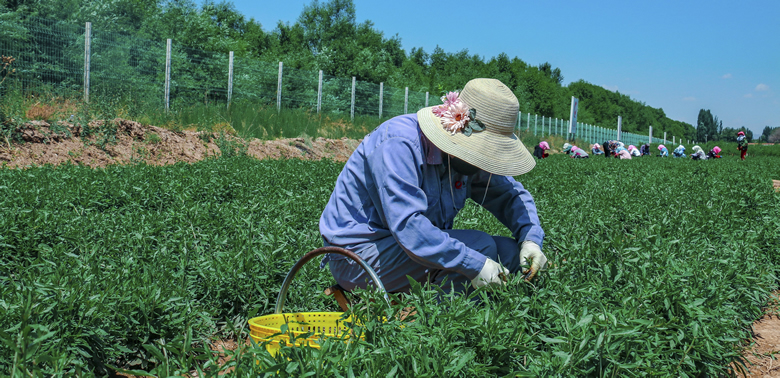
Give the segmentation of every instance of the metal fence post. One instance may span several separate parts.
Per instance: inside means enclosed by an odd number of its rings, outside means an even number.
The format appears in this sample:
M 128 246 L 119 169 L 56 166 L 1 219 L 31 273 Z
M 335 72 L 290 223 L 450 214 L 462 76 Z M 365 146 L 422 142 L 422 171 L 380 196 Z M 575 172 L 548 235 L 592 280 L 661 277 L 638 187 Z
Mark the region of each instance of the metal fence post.
M 650 126 L 649 129 L 649 139 L 648 144 L 651 144 L 652 142 L 652 126 Z
M 167 38 L 166 56 L 165 77 L 165 87 L 164 91 L 165 101 L 165 107 L 166 113 L 169 112 L 170 90 L 171 66 L 171 60 L 172 40 Z
M 89 103 L 90 72 L 91 45 L 91 22 L 85 22 L 85 45 L 84 68 L 84 78 L 83 82 L 84 88 L 84 99 L 85 103 Z
M 668 143 L 666 142 L 667 138 L 667 132 L 664 132 L 663 141 L 664 144 Z
M 517 129 L 520 130 L 522 127 L 522 112 L 518 111 Z
M 534 117 L 535 115 L 534 130 L 534 134 L 536 137 L 537 133 L 537 125 L 538 115 L 535 114 Z
M 323 73 L 323 71 L 319 69 L 318 86 L 317 107 L 317 113 L 319 114 L 321 110 L 322 94 Z
M 379 116 L 380 120 L 382 118 L 383 108 L 383 82 L 380 82 L 379 104 Z
M 404 114 L 407 114 L 408 110 L 408 98 L 409 88 L 407 87 L 405 87 L 405 91 L 404 108 Z
M 528 113 L 527 116 L 527 131 L 530 127 L 530 113 Z M 536 128 L 534 134 L 534 136 L 536 132 Z
M 281 106 L 282 85 L 283 67 L 283 62 L 280 61 L 279 64 L 278 76 L 277 93 L 277 111 L 280 112 Z
M 229 63 L 228 82 L 227 105 L 228 109 L 229 109 L 232 99 L 233 86 L 234 64 L 234 52 L 230 50 L 229 55 Z
M 356 81 L 356 77 L 353 76 L 352 79 L 351 101 L 351 119 L 354 120 L 355 99 L 355 91 Z
M 429 92 L 426 92 L 425 95 L 425 107 L 428 107 L 429 105 Z
M 543 116 L 542 119 L 542 131 L 541 136 L 544 136 L 545 120 L 545 116 Z

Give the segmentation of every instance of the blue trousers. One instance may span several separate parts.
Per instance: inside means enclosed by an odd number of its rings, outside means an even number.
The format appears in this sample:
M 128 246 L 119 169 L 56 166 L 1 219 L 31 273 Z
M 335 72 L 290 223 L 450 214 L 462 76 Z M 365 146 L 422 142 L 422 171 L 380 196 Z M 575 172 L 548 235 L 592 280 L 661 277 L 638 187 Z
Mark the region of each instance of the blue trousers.
M 372 267 L 389 293 L 409 292 L 410 284 L 408 276 L 412 279 L 423 284 L 427 282 L 438 285 L 448 292 L 454 289 L 458 292 L 467 292 L 471 287 L 471 279 L 454 271 L 441 270 L 424 266 L 411 259 L 407 253 L 392 236 L 377 241 L 353 246 L 339 246 L 356 253 Z M 491 259 L 500 263 L 514 274 L 520 270 L 518 242 L 511 238 L 491 235 L 477 230 L 441 230 L 444 232 Z M 337 255 L 328 255 L 323 261 L 323 265 L 327 263 L 332 274 L 339 285 L 348 291 L 373 285 L 369 275 L 356 263 Z

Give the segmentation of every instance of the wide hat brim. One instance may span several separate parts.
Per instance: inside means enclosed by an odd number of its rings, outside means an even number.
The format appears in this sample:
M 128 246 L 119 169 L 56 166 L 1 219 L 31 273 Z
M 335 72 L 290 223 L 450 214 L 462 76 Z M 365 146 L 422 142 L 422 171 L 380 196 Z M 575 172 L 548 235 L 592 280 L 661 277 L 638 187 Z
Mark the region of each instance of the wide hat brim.
M 441 118 L 437 117 L 432 111 L 433 107 L 426 107 L 417 112 L 419 125 L 425 136 L 437 147 L 444 152 L 454 156 L 489 173 L 504 176 L 515 176 L 524 174 L 535 168 L 536 162 L 532 155 L 519 138 L 513 134 L 505 134 L 493 132 L 489 130 L 474 132 L 468 137 L 461 132 L 452 134 L 444 129 L 441 122 Z

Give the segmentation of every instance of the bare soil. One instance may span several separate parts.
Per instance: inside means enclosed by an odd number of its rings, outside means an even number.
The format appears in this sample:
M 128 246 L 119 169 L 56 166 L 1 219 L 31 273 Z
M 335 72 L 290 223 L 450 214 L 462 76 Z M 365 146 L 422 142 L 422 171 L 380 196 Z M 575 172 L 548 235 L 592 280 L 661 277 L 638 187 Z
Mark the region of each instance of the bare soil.
M 221 138 L 235 142 L 246 147 L 247 154 L 259 159 L 298 158 L 308 160 L 330 159 L 345 162 L 360 142 L 352 139 L 297 138 L 263 141 L 257 139 L 245 140 L 229 134 L 188 131 L 177 132 L 124 119 L 107 120 L 117 129 L 115 137 L 107 141 L 104 135 L 81 137 L 81 127 L 65 122 L 52 125 L 44 121 L 30 121 L 17 129 L 25 143 L 13 143 L 6 141 L 0 142 L 0 165 L 15 168 L 71 163 L 95 168 L 118 164 L 130 164 L 142 162 L 151 165 L 166 165 L 181 162 L 191 163 L 223 154 L 216 140 Z M 103 121 L 94 121 L 91 126 L 101 126 Z
M 772 298 L 762 318 L 753 323 L 753 341 L 743 353 L 743 357 L 747 360 L 748 375 L 738 374 L 737 377 L 780 377 L 780 345 L 780 291 L 777 291 L 772 294 Z

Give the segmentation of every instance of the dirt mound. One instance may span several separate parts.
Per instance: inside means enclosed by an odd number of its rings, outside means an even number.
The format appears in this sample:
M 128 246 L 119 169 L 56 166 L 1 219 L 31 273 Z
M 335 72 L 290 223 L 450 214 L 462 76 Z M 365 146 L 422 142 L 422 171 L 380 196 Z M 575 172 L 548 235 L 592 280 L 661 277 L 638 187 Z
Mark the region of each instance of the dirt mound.
M 17 144 L 6 139 L 0 149 L 0 165 L 10 167 L 24 167 L 70 163 L 92 167 L 103 167 L 115 164 L 130 164 L 142 162 L 152 165 L 164 165 L 185 162 L 191 163 L 222 154 L 221 148 L 229 148 L 241 151 L 259 159 L 272 158 L 297 158 L 312 160 L 327 158 L 345 162 L 361 141 L 347 139 L 297 138 L 268 141 L 255 140 L 248 141 L 229 134 L 188 131 L 178 132 L 119 118 L 113 120 L 91 122 L 86 129 L 76 124 L 65 122 L 52 124 L 42 121 L 31 121 L 17 128 L 14 133 Z

